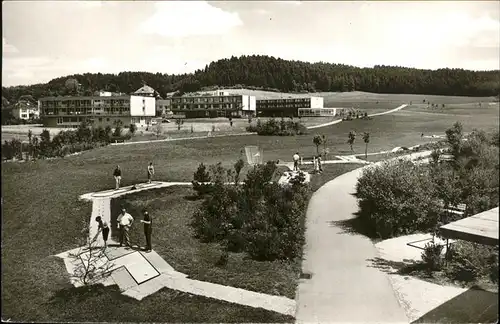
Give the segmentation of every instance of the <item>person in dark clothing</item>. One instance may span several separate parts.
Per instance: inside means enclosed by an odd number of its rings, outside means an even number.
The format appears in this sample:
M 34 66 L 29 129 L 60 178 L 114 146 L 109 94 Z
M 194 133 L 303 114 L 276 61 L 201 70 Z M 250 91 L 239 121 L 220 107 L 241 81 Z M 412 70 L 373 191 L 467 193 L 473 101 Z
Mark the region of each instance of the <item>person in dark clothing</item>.
M 121 170 L 119 165 L 117 165 L 114 171 L 113 175 L 115 179 L 116 187 L 114 188 L 119 189 L 121 181 Z
M 318 169 L 319 173 L 322 173 L 323 169 L 322 168 L 322 162 L 321 155 L 318 155 L 317 158 Z
M 144 224 L 144 232 L 146 240 L 146 244 L 145 251 L 147 252 L 151 252 L 152 250 L 151 238 L 152 234 L 152 219 L 148 212 L 144 210 L 144 219 L 140 221 Z
M 95 219 L 98 224 L 98 235 L 100 231 L 101 232 L 102 232 L 104 243 L 104 249 L 108 248 L 107 247 L 107 242 L 109 235 L 110 229 L 108 223 L 99 216 L 98 215 Z

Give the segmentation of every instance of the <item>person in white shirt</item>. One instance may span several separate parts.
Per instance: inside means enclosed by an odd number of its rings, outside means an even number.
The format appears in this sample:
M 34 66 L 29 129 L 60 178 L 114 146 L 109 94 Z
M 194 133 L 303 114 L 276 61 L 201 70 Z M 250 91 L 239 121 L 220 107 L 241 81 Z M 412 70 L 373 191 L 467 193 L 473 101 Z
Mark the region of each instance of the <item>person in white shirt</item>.
M 125 208 L 122 208 L 122 212 L 118 217 L 117 219 L 118 227 L 120 231 L 120 246 L 123 246 L 123 242 L 124 240 L 127 247 L 131 247 L 130 242 L 129 235 L 129 231 L 133 223 L 134 219 L 129 213 L 127 213 Z
M 293 170 L 295 171 L 299 171 L 299 168 L 298 168 L 300 157 L 298 152 L 296 152 L 293 156 L 294 167 Z

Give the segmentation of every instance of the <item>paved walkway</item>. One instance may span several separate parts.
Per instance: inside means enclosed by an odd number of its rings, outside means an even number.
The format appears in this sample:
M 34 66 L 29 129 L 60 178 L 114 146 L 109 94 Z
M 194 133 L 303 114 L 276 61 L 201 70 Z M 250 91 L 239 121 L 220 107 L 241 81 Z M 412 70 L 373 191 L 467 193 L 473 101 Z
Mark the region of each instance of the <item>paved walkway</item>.
M 296 318 L 298 323 L 313 322 L 345 322 L 383 323 L 388 322 L 409 323 L 404 311 L 399 303 L 387 274 L 369 266 L 369 259 L 377 258 L 377 250 L 371 241 L 362 235 L 346 233 L 336 222 L 353 218 L 358 208 L 356 199 L 353 195 L 357 179 L 361 175 L 363 167 L 340 176 L 324 185 L 313 195 L 308 206 L 306 226 L 306 243 L 304 251 L 303 272 L 312 274 L 311 279 L 301 279 L 297 291 L 297 309 Z M 392 159 L 415 159 L 431 155 L 430 150 Z M 366 167 L 376 166 L 382 164 L 378 162 Z
M 152 294 L 165 287 L 184 292 L 257 308 L 261 308 L 280 313 L 293 316 L 296 310 L 296 301 L 285 297 L 265 294 L 233 287 L 195 280 L 187 278 L 187 275 L 176 271 L 172 266 L 154 251 L 150 253 L 144 253 L 136 248 L 128 249 L 121 247 L 115 247 L 116 243 L 111 240 L 105 253 L 100 255 L 98 262 L 107 263 L 110 267 L 109 271 L 110 275 L 96 281 L 105 285 L 118 285 L 123 294 L 139 300 Z M 90 222 L 90 237 L 95 237 L 98 231 L 97 224 L 95 217 L 100 216 L 111 225 L 110 200 L 119 196 L 155 188 L 183 185 L 191 185 L 191 182 L 163 182 L 157 181 L 150 184 L 136 184 L 134 189 L 130 186 L 121 188 L 117 190 L 109 190 L 82 195 L 79 199 L 91 200 L 93 204 Z M 80 260 L 70 257 L 71 253 L 81 253 L 81 247 L 56 255 L 64 260 L 68 273 L 73 274 L 79 265 Z M 71 283 L 77 287 L 83 284 L 76 278 L 71 278 Z M 99 235 L 97 245 L 103 245 L 102 237 Z

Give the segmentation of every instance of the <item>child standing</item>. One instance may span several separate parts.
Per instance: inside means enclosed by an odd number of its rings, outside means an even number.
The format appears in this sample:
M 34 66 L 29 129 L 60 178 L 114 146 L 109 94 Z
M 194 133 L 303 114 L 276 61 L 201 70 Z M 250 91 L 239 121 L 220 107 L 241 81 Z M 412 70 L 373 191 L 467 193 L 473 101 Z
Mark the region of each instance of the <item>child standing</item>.
M 119 165 L 117 165 L 114 171 L 113 175 L 115 179 L 115 181 L 116 187 L 115 185 L 116 190 L 119 189 L 121 182 L 121 170 Z
M 98 231 L 97 235 L 100 233 L 98 232 L 102 232 L 102 234 L 104 242 L 104 249 L 108 248 L 107 247 L 107 242 L 109 235 L 110 229 L 108 223 L 99 216 L 97 216 L 95 220 L 98 222 Z

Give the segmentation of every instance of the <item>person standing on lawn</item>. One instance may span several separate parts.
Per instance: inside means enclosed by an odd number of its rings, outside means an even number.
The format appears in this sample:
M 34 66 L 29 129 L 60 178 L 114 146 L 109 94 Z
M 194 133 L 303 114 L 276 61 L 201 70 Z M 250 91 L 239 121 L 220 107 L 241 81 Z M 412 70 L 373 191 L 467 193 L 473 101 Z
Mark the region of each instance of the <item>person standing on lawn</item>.
M 114 171 L 113 175 L 115 179 L 116 187 L 115 187 L 117 191 L 119 189 L 121 182 L 121 170 L 119 165 L 117 165 Z
M 145 251 L 149 253 L 150 252 L 152 251 L 151 237 L 152 235 L 152 219 L 148 212 L 149 211 L 144 211 L 144 219 L 140 221 L 144 224 L 144 232 L 146 240 L 146 244 Z
M 120 229 L 120 247 L 123 246 L 124 240 L 127 247 L 131 247 L 130 242 L 129 231 L 133 223 L 134 219 L 129 213 L 127 213 L 125 208 L 122 208 L 122 213 L 118 216 L 117 220 L 119 231 Z
M 321 155 L 318 155 L 317 157 L 317 161 L 318 169 L 319 173 L 322 173 L 323 169 L 322 171 L 322 162 Z
M 150 162 L 148 168 L 147 166 L 148 176 L 148 183 L 151 183 L 153 175 L 154 175 L 154 171 L 153 162 Z
M 104 242 L 104 249 L 108 248 L 107 247 L 107 242 L 110 230 L 108 223 L 104 220 L 102 220 L 101 216 L 97 216 L 95 219 L 98 224 L 98 232 L 97 234 L 98 236 L 101 231 L 102 233 L 102 234 Z
M 299 171 L 299 168 L 298 168 L 300 157 L 298 152 L 296 152 L 293 156 L 294 167 L 293 168 L 294 171 Z

